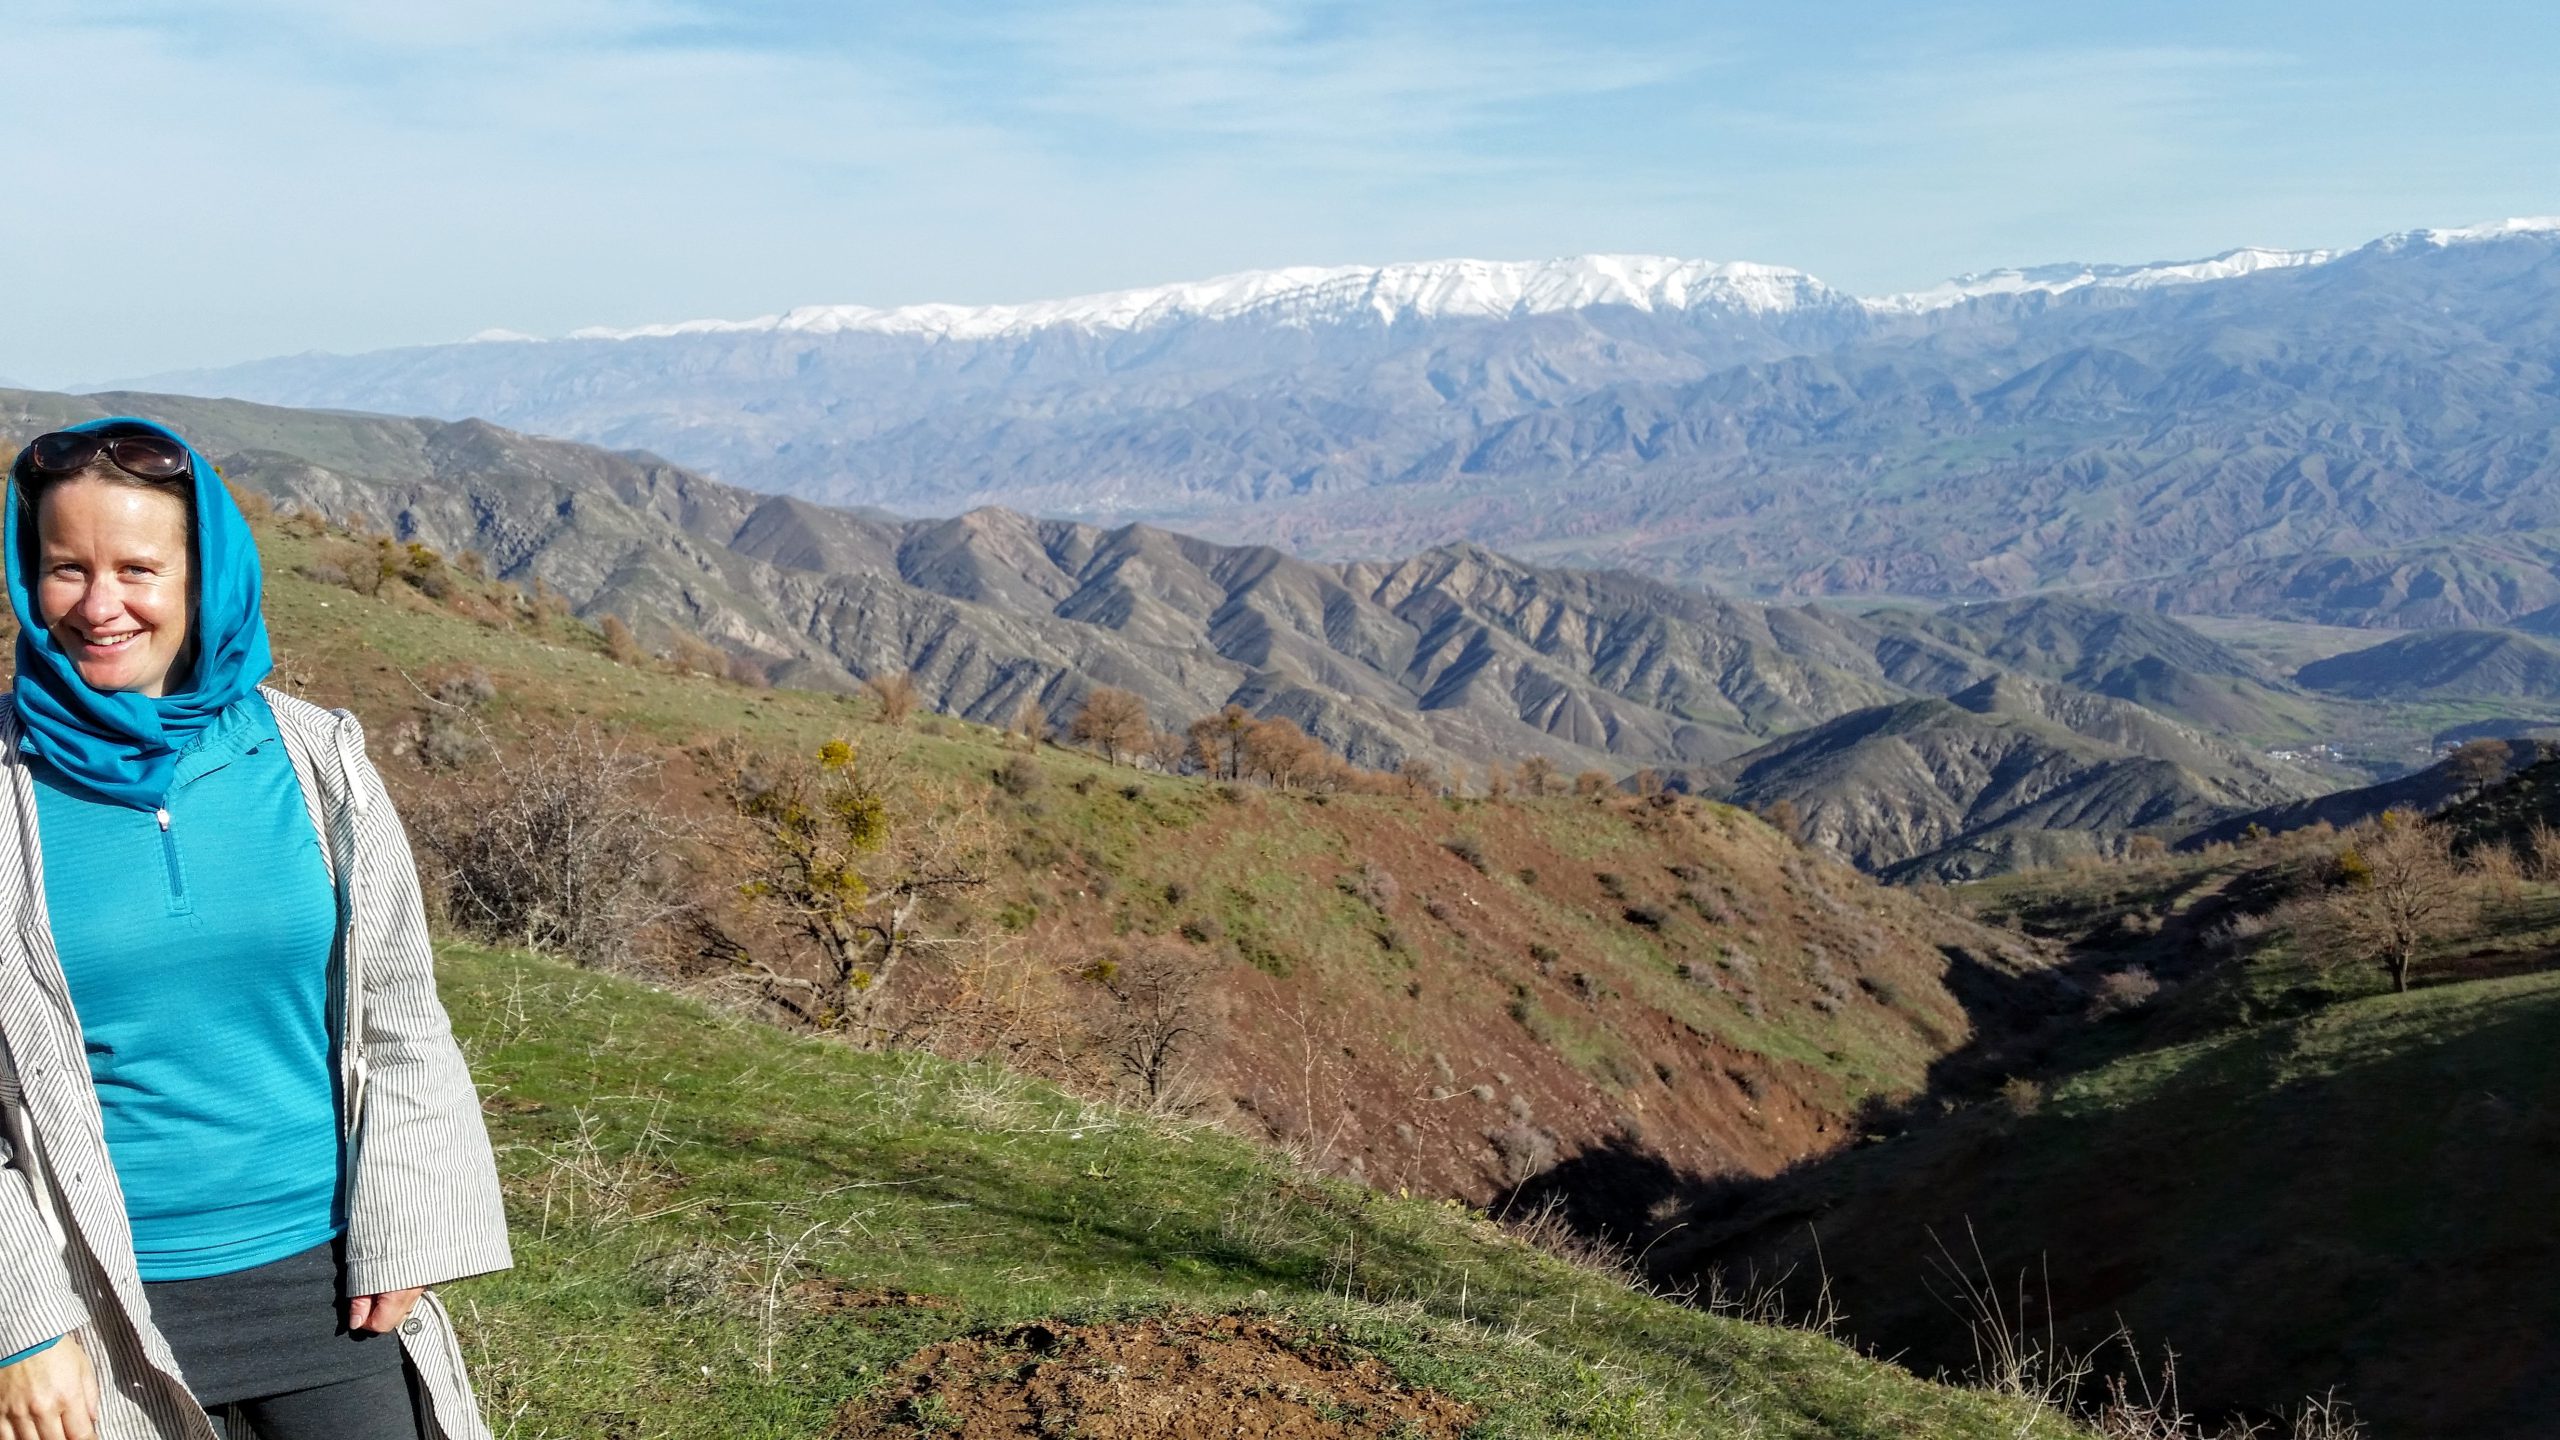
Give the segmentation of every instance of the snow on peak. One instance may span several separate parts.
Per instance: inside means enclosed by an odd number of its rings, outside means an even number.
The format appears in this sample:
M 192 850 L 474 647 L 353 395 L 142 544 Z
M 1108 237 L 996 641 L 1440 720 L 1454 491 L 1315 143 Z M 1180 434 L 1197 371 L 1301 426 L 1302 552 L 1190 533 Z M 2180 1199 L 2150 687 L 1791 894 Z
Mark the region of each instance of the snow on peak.
M 2449 229 L 2416 229 L 2385 236 L 2373 244 L 2388 249 L 2402 249 L 2423 246 L 2437 247 L 2537 234 L 2560 234 L 2560 216 L 2514 218 Z
M 1979 297 L 2028 293 L 2060 294 L 2083 288 L 2142 289 L 2222 280 L 2267 270 L 2323 264 L 2343 252 L 2331 250 L 2284 250 L 2244 247 L 2199 260 L 2134 265 L 2065 263 L 2026 268 L 2005 268 L 1956 277 L 1924 290 L 1865 300 L 1869 309 L 1892 313 L 1917 313 L 1954 306 Z
M 1590 255 L 1542 262 L 1453 260 L 1373 267 L 1297 267 L 1247 272 L 1201 281 L 1014 305 L 923 304 L 884 309 L 853 305 L 811 306 L 745 321 L 704 320 L 621 329 L 595 327 L 572 332 L 571 339 L 633 339 L 722 332 L 787 331 L 821 334 L 863 332 L 977 340 L 1067 326 L 1094 332 L 1139 330 L 1189 321 L 1252 318 L 1296 326 L 1364 318 L 1516 317 L 1603 305 L 1622 305 L 1650 311 L 1716 309 L 1772 314 L 1844 299 L 1803 272 L 1771 265 L 1628 255 Z
M 540 338 L 523 332 L 500 328 L 486 328 L 471 335 L 462 343 L 469 344 L 530 342 Z

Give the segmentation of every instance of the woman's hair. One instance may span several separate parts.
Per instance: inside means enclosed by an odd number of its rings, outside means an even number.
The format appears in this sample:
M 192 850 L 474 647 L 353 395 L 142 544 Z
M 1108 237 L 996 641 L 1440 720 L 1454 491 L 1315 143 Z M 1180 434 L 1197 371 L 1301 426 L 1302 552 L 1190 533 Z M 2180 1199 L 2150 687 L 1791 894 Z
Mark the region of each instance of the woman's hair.
M 194 481 L 186 472 L 166 480 L 152 480 L 130 474 L 102 453 L 79 470 L 60 473 L 42 472 L 23 462 L 13 467 L 11 481 L 23 508 L 26 532 L 31 538 L 37 535 L 42 495 L 67 484 L 93 480 L 168 495 L 179 501 L 185 513 L 186 533 L 192 542 L 196 525 Z

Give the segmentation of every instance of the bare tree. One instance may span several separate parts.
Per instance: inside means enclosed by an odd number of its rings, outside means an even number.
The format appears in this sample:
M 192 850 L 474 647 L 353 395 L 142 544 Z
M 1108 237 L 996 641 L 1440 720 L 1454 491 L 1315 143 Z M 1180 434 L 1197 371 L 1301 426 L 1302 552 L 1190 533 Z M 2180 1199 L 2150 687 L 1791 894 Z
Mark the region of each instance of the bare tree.
M 2402 811 L 2393 811 L 2349 833 L 2350 846 L 2339 854 L 2336 884 L 2314 902 L 2307 912 L 2304 942 L 2327 953 L 2330 961 L 2375 965 L 2389 977 L 2395 991 L 2405 992 L 2422 947 L 2431 938 L 2470 922 L 2477 900 L 2456 869 L 2449 830 Z
M 911 673 L 900 671 L 872 676 L 865 680 L 864 687 L 875 703 L 876 717 L 881 724 L 894 728 L 901 728 L 919 705 L 921 698 L 920 690 Z
M 920 950 L 945 942 L 926 934 L 921 924 L 927 904 L 986 882 L 995 831 L 982 806 L 945 783 L 900 775 L 894 786 L 904 805 L 893 811 L 888 770 L 839 739 L 822 747 L 811 762 L 738 766 L 729 786 L 747 834 L 742 849 L 748 879 L 741 892 L 774 932 L 808 948 L 814 974 L 776 966 L 742 946 L 726 957 L 765 997 L 817 1029 L 847 1032 L 868 1046 L 895 1038 L 884 1008 L 895 995 L 901 971 Z
M 1086 699 L 1070 729 L 1070 736 L 1076 743 L 1093 745 L 1104 753 L 1107 763 L 1117 765 L 1124 754 L 1133 756 L 1144 747 L 1151 730 L 1145 702 L 1133 692 L 1110 687 L 1098 687 Z
M 1212 779 L 1233 780 L 1242 778 L 1246 763 L 1245 744 L 1247 735 L 1254 723 L 1253 717 L 1239 704 L 1230 703 L 1215 714 L 1195 720 L 1188 728 L 1187 734 L 1194 756 L 1204 772 Z
M 618 664 L 631 665 L 646 659 L 647 655 L 630 626 L 617 615 L 606 614 L 599 622 L 599 633 L 608 656 Z
M 655 804 L 648 793 L 658 770 L 657 760 L 589 727 L 549 734 L 481 768 L 469 782 L 434 792 L 412 807 L 412 826 L 454 924 L 484 939 L 558 953 L 591 964 L 612 964 L 628 957 L 637 938 L 679 912 L 673 873 L 695 832 L 672 809 Z
M 1305 783 L 1321 772 L 1327 755 L 1320 745 L 1305 735 L 1296 723 L 1280 716 L 1250 724 L 1243 733 L 1241 772 L 1260 776 L 1275 788 L 1290 789 Z
M 1192 754 L 1192 746 L 1185 732 L 1169 730 L 1158 730 L 1151 733 L 1147 747 L 1148 755 L 1158 769 L 1167 774 L 1180 773 Z
M 1124 955 L 1095 961 L 1083 971 L 1085 978 L 1100 986 L 1112 1004 L 1096 1035 L 1100 1050 L 1121 1073 L 1141 1087 L 1150 1101 L 1160 1100 L 1177 1073 L 1180 1054 L 1207 1021 L 1201 1001 L 1205 984 L 1216 968 L 1215 959 L 1191 948 L 1169 943 L 1146 943 Z
M 2509 748 L 2505 742 L 2485 738 L 2464 742 L 2450 753 L 2444 763 L 2449 773 L 2461 787 L 2465 796 L 2476 795 L 2505 778 L 2508 772 Z
M 1555 763 L 1545 756 L 1533 754 L 1521 760 L 1517 769 L 1519 788 L 1528 796 L 1534 798 L 1545 796 L 1555 789 L 1559 778 Z

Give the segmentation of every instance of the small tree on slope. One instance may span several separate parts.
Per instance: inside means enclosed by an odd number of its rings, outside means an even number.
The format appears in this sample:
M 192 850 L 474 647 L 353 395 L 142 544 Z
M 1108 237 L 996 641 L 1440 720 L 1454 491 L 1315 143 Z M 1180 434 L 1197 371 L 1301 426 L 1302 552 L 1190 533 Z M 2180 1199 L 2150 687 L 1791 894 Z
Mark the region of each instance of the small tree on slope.
M 804 942 L 812 954 L 811 974 L 780 968 L 746 950 L 729 958 L 769 999 L 816 1029 L 846 1032 L 865 1045 L 880 1045 L 896 1037 L 886 1006 L 895 998 L 902 971 L 919 950 L 941 943 L 922 929 L 923 911 L 932 902 L 985 883 L 994 833 L 981 808 L 951 788 L 918 781 L 897 786 L 906 804 L 893 813 L 883 768 L 840 739 L 820 748 L 813 764 L 788 764 L 768 774 L 741 765 L 730 787 L 746 832 L 744 897 L 782 937 Z
M 2476 899 L 2455 863 L 2449 829 L 2429 824 L 2404 811 L 2393 811 L 2351 833 L 2351 845 L 2339 854 L 2337 884 L 2312 905 L 2301 938 L 2333 960 L 2378 966 L 2390 979 L 2395 991 L 2405 993 L 2421 949 L 2430 938 L 2469 924 L 2476 910 Z

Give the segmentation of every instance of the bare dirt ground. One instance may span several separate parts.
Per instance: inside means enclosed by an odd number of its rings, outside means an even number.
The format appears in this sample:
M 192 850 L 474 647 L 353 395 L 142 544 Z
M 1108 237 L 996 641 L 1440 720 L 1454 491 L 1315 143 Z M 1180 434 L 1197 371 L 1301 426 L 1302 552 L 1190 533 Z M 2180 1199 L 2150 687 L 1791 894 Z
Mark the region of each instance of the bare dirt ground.
M 1033 1324 L 1000 1335 L 945 1342 L 915 1354 L 887 1389 L 849 1408 L 833 1432 L 838 1440 L 928 1434 L 974 1440 L 1071 1435 L 1091 1440 L 1453 1440 L 1475 1419 L 1474 1408 L 1436 1393 L 1404 1387 L 1380 1362 L 1268 1320 L 1241 1316 L 1164 1316 L 1120 1324 L 1071 1327 Z

